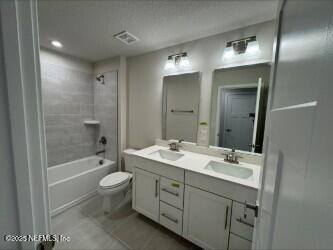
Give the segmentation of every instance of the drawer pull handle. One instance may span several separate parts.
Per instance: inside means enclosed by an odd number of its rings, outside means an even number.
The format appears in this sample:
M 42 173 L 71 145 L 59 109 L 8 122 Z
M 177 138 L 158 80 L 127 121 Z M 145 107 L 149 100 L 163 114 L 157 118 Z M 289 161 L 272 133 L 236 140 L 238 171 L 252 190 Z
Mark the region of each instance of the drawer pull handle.
M 178 220 L 171 217 L 164 213 L 160 214 L 167 219 L 170 220 L 175 223 L 178 224 Z
M 165 188 L 162 188 L 162 192 L 163 191 L 170 194 L 178 197 L 179 195 L 179 193 L 173 192 Z
M 229 206 L 226 207 L 225 221 L 225 231 L 227 228 L 228 220 Z
M 158 195 L 158 180 L 155 180 L 155 197 L 159 196 Z
M 254 227 L 254 225 L 248 222 L 247 222 L 240 217 L 241 218 L 238 218 L 235 220 L 245 225 L 252 227 Z

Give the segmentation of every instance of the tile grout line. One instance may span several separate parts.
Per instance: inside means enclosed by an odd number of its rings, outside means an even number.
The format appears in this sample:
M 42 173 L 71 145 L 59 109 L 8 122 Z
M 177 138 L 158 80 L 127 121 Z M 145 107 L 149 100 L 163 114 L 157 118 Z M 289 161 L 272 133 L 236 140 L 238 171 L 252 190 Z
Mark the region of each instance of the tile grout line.
M 112 233 L 112 232 L 120 226 L 124 224 L 131 216 L 135 215 L 135 213 L 129 216 L 129 217 L 124 220 L 127 220 L 123 222 L 116 226 L 115 227 L 114 229 L 110 230 L 110 232 L 105 230 L 103 224 L 101 223 L 96 219 L 89 214 L 88 215 L 89 218 L 93 220 L 93 222 L 97 224 L 100 228 L 108 234 L 115 238 L 117 240 L 121 243 L 126 247 L 129 249 L 133 249 L 129 247 L 127 243 L 118 238 L 117 236 Z M 79 210 L 84 214 L 85 214 L 81 207 L 78 207 Z

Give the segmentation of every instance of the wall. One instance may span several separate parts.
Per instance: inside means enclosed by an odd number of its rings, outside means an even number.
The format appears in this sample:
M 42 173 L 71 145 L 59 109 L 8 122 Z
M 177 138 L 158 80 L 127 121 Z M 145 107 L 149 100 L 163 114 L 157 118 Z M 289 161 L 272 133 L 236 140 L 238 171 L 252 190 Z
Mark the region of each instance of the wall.
M 17 195 L 12 150 L 12 141 L 10 137 L 10 124 L 8 108 L 7 89 L 4 68 L 2 36 L 0 36 L 0 121 L 1 119 L 0 128 L 0 191 L 1 189 L 0 196 L 0 233 L 1 237 L 0 244 L 0 249 L 19 249 L 19 242 L 5 242 L 3 239 L 3 235 L 8 234 L 15 235 L 19 235 L 19 226 Z M 2 34 L 1 29 L 0 34 Z
M 117 161 L 118 157 L 118 76 L 117 72 L 120 67 L 121 58 L 117 57 L 113 58 L 93 64 L 89 62 L 66 55 L 45 49 L 41 49 L 40 54 L 41 60 L 43 99 L 44 113 L 48 159 L 49 166 L 51 166 L 89 156 L 94 155 L 96 151 L 104 148 L 98 142 L 99 138 L 104 135 L 108 140 L 105 157 L 110 160 Z M 100 126 L 94 126 L 84 125 L 84 120 L 95 119 L 101 122 Z M 97 73 L 103 73 L 105 77 L 105 85 L 99 83 L 96 79 Z
M 117 109 L 118 105 L 117 103 L 118 99 L 117 80 L 117 71 L 112 71 L 110 72 L 103 72 L 104 78 L 104 84 L 96 79 L 94 81 L 94 114 L 96 120 L 100 121 L 100 126 L 97 127 L 96 132 L 96 151 L 106 148 L 105 158 L 111 159 L 116 162 L 118 155 L 118 130 L 117 115 L 118 111 Z M 103 136 L 105 136 L 107 140 L 107 144 L 105 146 L 101 145 L 98 141 Z
M 200 113 L 199 122 L 204 121 L 209 122 L 210 116 L 210 101 L 213 71 L 218 68 L 235 66 L 265 62 L 270 62 L 272 57 L 272 49 L 275 26 L 275 21 L 271 21 L 250 26 L 240 29 L 174 46 L 145 54 L 128 58 L 127 60 L 128 94 L 128 147 L 141 148 L 154 144 L 154 138 L 162 138 L 162 80 L 164 75 L 174 74 L 185 72 L 198 71 L 202 72 L 200 104 Z M 262 53 L 258 56 L 250 58 L 239 57 L 235 59 L 227 61 L 221 61 L 223 50 L 227 41 L 248 37 L 256 34 Z M 188 52 L 190 63 L 190 67 L 185 70 L 164 71 L 164 66 L 168 55 L 178 52 Z M 199 132 L 198 137 L 202 145 L 208 145 L 209 139 L 209 134 L 200 134 Z
M 218 87 L 225 85 L 237 85 L 257 83 L 260 76 L 262 79 L 262 88 L 260 104 L 259 108 L 259 112 L 257 132 L 257 144 L 262 144 L 264 130 L 267 98 L 269 81 L 270 71 L 270 66 L 267 64 L 260 64 L 258 65 L 246 66 L 231 68 L 215 70 L 213 74 L 213 80 L 211 100 L 211 107 L 210 130 L 210 136 L 209 145 L 215 145 L 216 130 L 216 117 L 217 107 Z M 261 152 L 261 147 L 256 149 L 256 152 Z
M 118 160 L 119 158 L 118 164 L 119 170 L 121 167 L 121 162 L 122 154 L 123 150 L 127 147 L 127 135 L 126 137 L 127 131 L 127 93 L 126 70 L 126 58 L 122 56 L 118 56 L 105 60 L 94 63 L 94 74 L 109 72 L 113 72 L 117 71 L 118 92 L 117 96 L 118 102 L 118 109 L 117 113 L 118 125 L 117 124 L 118 131 L 117 135 L 118 143 Z
M 45 50 L 41 50 L 40 54 L 44 113 L 46 137 L 48 162 L 48 166 L 51 166 L 81 158 L 93 155 L 95 152 L 95 127 L 84 125 L 83 121 L 86 119 L 94 119 L 94 107 L 93 70 L 92 66 L 90 63 L 71 57 L 58 54 Z

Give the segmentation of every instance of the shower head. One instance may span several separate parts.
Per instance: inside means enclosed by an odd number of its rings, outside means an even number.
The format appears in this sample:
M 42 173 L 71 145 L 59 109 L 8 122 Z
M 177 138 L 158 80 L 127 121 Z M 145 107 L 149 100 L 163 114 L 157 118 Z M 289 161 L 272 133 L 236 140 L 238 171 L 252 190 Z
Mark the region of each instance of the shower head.
M 104 80 L 104 75 L 102 74 L 97 74 L 96 79 L 103 84 L 105 83 Z

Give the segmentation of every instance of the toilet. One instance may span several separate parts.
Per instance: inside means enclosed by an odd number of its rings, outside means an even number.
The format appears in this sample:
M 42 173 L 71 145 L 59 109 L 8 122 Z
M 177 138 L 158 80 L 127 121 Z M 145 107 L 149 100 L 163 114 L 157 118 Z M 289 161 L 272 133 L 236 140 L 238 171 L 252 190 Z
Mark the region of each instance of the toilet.
M 126 172 L 120 172 L 120 171 L 112 173 L 102 178 L 99 183 L 98 189 L 98 193 L 103 196 L 103 211 L 106 213 L 111 212 L 113 198 L 118 195 L 123 194 L 125 198 L 131 190 L 132 180 L 132 173 L 131 175 L 132 170 L 130 161 L 128 156 L 137 150 L 131 149 L 127 149 L 123 151 L 124 155 L 125 169 Z

